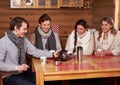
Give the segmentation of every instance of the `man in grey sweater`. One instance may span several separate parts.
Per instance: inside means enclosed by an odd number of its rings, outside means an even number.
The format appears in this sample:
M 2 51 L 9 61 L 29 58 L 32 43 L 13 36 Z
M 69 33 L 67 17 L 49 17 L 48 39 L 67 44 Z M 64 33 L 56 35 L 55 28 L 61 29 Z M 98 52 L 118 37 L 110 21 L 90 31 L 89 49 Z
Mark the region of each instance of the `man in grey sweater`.
M 25 38 L 25 34 L 27 33 L 27 29 L 29 28 L 29 24 L 28 21 L 21 17 L 15 17 L 11 20 L 9 29 L 6 33 L 4 37 L 0 39 L 0 71 L 2 71 L 3 80 L 3 84 L 6 85 L 35 85 L 35 73 L 33 72 L 28 72 L 29 67 L 26 63 L 25 54 L 27 53 L 34 56 L 34 57 L 38 58 L 42 56 L 51 57 L 52 57 L 52 53 L 50 53 L 50 52 L 37 49 L 29 42 L 27 38 Z M 57 50 L 54 54 L 54 56 L 57 56 Z

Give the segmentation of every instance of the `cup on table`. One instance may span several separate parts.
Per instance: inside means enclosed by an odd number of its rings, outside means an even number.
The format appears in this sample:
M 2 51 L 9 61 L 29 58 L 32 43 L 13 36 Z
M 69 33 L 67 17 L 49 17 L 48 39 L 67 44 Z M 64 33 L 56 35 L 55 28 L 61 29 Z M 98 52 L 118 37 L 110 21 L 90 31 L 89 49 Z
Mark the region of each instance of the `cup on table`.
M 47 57 L 43 56 L 41 56 L 40 59 L 41 64 L 44 65 L 46 64 L 46 61 Z
M 99 48 L 99 49 L 96 50 L 99 52 L 101 52 L 103 50 Z
M 73 55 L 73 51 L 67 51 L 67 55 L 69 56 Z
M 56 65 L 60 65 L 61 63 L 61 61 L 59 60 L 54 60 L 55 64 Z
M 102 49 L 100 47 L 98 50 L 97 48 L 98 55 L 96 56 L 103 56 L 101 55 Z

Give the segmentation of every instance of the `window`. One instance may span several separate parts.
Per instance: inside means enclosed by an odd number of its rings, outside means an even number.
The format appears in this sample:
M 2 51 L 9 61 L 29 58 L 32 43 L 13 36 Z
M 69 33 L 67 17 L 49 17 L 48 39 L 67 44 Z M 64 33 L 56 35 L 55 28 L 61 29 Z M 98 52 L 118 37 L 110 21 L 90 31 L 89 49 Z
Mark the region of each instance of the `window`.
M 120 4 L 119 0 L 114 0 L 115 6 L 115 25 L 117 29 L 120 29 Z

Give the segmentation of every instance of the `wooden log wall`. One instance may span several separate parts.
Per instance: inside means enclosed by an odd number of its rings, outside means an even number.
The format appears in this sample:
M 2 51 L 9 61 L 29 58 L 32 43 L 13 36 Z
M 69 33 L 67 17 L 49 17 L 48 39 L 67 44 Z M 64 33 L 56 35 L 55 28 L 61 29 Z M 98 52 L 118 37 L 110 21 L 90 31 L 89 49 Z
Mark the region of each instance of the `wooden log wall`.
M 92 21 L 92 26 L 90 27 L 94 28 L 99 29 L 101 24 L 100 22 L 103 16 L 111 16 L 114 20 L 115 6 L 115 0 L 93 0 L 91 13 L 93 17 L 92 16 L 91 23 Z
M 55 24 L 59 24 L 60 26 L 60 34 L 59 34 L 63 47 L 65 46 L 66 41 L 67 37 L 73 29 L 75 24 L 78 19 L 84 19 L 89 22 L 90 28 L 96 28 L 96 29 L 100 28 L 100 21 L 103 16 L 110 16 L 114 18 L 114 13 L 115 9 L 114 0 L 93 0 L 92 7 L 92 9 L 84 9 L 86 10 L 80 9 L 62 9 L 64 8 L 56 9 L 11 9 L 10 6 L 10 0 L 0 0 L 0 37 L 2 37 L 7 30 L 9 26 L 9 22 L 12 17 L 19 16 L 26 18 L 29 22 L 30 23 L 30 27 L 29 31 L 30 33 L 34 32 L 35 28 L 38 24 L 38 18 L 44 13 L 48 13 L 52 19 L 52 23 Z
M 120 30 L 120 0 L 118 0 L 118 4 L 117 2 L 118 6 L 118 27 Z
M 60 33 L 59 35 L 61 39 L 61 41 L 64 41 L 64 44 L 65 46 L 66 38 L 64 40 L 64 36 L 68 36 L 73 29 L 75 24 L 78 19 L 83 19 L 87 20 L 90 25 L 91 25 L 91 18 L 92 16 L 90 10 L 73 9 L 62 9 L 64 8 L 56 9 L 11 9 L 10 6 L 10 0 L 0 0 L 0 12 L 1 10 L 0 15 L 0 37 L 2 37 L 3 36 L 5 31 L 8 29 L 9 25 L 9 23 L 10 19 L 16 16 L 24 17 L 25 18 L 29 21 L 30 25 L 30 29 L 29 30 L 31 33 L 34 32 L 35 28 L 38 24 L 38 18 L 44 13 L 48 13 L 50 16 L 52 20 L 52 23 L 55 24 L 59 24 L 60 26 Z

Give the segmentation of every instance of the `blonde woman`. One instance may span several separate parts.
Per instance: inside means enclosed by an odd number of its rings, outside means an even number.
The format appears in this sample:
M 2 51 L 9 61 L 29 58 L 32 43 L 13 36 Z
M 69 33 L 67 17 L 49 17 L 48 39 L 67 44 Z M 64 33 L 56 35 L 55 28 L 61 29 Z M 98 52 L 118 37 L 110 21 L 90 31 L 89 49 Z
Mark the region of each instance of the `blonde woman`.
M 98 51 L 96 50 L 95 49 L 94 53 L 96 56 L 99 55 L 103 56 L 106 55 L 120 55 L 120 38 L 117 36 L 120 36 L 120 32 L 119 31 L 115 29 L 114 24 L 114 22 L 112 18 L 108 16 L 105 17 L 104 16 L 101 22 L 101 31 L 103 32 L 99 32 L 99 34 L 97 38 L 96 45 L 96 49 L 102 49 Z

